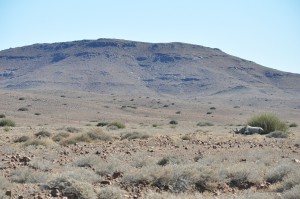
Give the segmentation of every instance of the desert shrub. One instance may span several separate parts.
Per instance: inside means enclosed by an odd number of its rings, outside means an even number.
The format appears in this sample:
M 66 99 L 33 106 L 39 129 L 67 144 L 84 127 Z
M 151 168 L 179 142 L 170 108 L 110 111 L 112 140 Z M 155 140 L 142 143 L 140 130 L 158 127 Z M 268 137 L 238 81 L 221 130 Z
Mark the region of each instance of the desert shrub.
M 205 114 L 209 114 L 207 115 L 212 114 L 212 112 L 208 112 Z
M 232 108 L 240 108 L 240 106 L 235 106 Z
M 91 141 L 90 137 L 86 134 L 82 134 L 82 135 L 75 136 L 70 138 L 66 140 L 64 140 L 60 143 L 65 146 L 65 145 L 69 145 L 74 144 L 81 142 L 87 142 L 87 143 L 91 142 Z
M 45 159 L 35 158 L 31 160 L 28 164 L 31 168 L 36 169 L 43 171 L 50 171 L 53 167 L 53 163 L 50 161 Z
M 289 190 L 283 193 L 283 198 L 288 199 L 299 199 L 300 197 L 300 184 L 299 184 L 295 186 Z
M 157 160 L 154 157 L 148 156 L 144 153 L 142 151 L 141 153 L 137 153 L 134 157 L 133 161 L 131 162 L 131 166 L 135 167 L 136 168 L 141 168 L 147 166 L 153 165 L 156 164 Z
M 27 140 L 24 144 L 24 147 L 33 146 L 37 146 L 42 145 L 43 146 L 47 146 L 48 144 L 46 141 L 37 139 L 31 139 Z
M 87 134 L 90 139 L 95 140 L 110 141 L 112 140 L 112 135 L 99 129 L 96 129 L 89 131 Z
M 72 133 L 78 133 L 80 130 L 78 128 L 72 127 L 67 127 L 66 130 L 67 132 Z
M 275 131 L 268 133 L 266 136 L 266 137 L 271 138 L 286 138 L 290 135 L 288 133 L 280 131 Z
M 146 133 L 138 132 L 133 132 L 131 133 L 125 133 L 121 135 L 121 140 L 126 139 L 130 140 L 133 139 L 146 139 L 150 137 L 151 136 Z
M 91 156 L 84 157 L 78 158 L 80 159 L 75 160 L 73 164 L 76 166 L 81 167 L 92 167 L 98 163 L 99 161 L 99 160 L 98 156 L 94 155 L 89 155 Z
M 34 115 L 38 116 L 42 114 L 40 113 L 34 113 Z
M 265 113 L 267 114 L 263 114 L 256 116 L 252 117 L 248 122 L 248 125 L 253 126 L 262 127 L 264 130 L 263 134 L 267 134 L 274 131 L 287 131 L 288 129 L 287 125 L 283 122 L 276 116 L 273 114 Z
M 58 188 L 63 191 L 65 197 L 69 198 L 88 199 L 96 199 L 97 197 L 95 192 L 94 191 L 93 187 L 90 183 L 77 181 L 78 180 L 69 179 L 65 177 L 60 177 L 53 180 L 48 183 L 48 187 L 51 189 L 54 188 Z
M 0 118 L 5 118 L 6 117 L 5 114 L 0 114 Z
M 42 130 L 36 133 L 35 134 L 36 137 L 51 137 L 51 133 L 45 130 Z
M 124 191 L 122 190 L 118 187 L 109 186 L 109 187 L 102 188 L 98 191 L 97 195 L 97 199 L 123 199 L 124 197 Z
M 180 138 L 183 140 L 192 140 L 194 138 L 190 135 L 187 134 L 183 136 Z
M 300 170 L 295 170 L 291 172 L 285 177 L 284 178 L 283 182 L 276 188 L 276 192 L 281 192 L 281 193 L 286 191 L 289 190 L 290 190 L 294 187 L 298 185 L 300 185 Z
M 125 128 L 125 124 L 121 122 L 117 121 L 115 121 L 111 123 L 107 126 L 110 127 L 116 127 L 118 129 L 124 129 Z
M 22 107 L 17 110 L 19 111 L 28 111 L 29 109 L 25 107 Z
M 13 182 L 20 183 L 42 183 L 46 181 L 47 177 L 45 173 L 40 172 L 33 170 L 35 169 L 23 168 L 17 168 L 16 170 L 12 171 L 10 178 Z
M 275 167 L 271 168 L 267 173 L 265 177 L 267 182 L 274 183 L 284 180 L 282 179 L 289 174 L 293 169 L 291 165 L 289 164 L 280 164 Z
M 56 135 L 52 137 L 52 140 L 56 142 L 60 142 L 62 139 L 67 138 L 70 134 L 66 132 L 61 132 Z
M 128 167 L 128 165 L 116 158 L 110 158 L 106 161 L 108 162 L 99 162 L 99 164 L 95 166 L 96 172 L 98 175 L 103 176 L 107 175 L 111 175 L 115 172 L 121 172 L 125 171 Z
M 293 122 L 293 123 L 290 124 L 289 127 L 297 127 L 298 125 L 297 124 Z
M 216 107 L 210 107 L 210 110 L 216 110 Z
M 179 123 L 175 120 L 172 120 L 168 123 L 172 125 L 177 125 Z
M 79 167 L 67 166 L 62 169 L 62 173 L 60 174 L 60 178 L 61 177 L 78 181 L 92 183 L 99 182 L 97 181 L 101 180 L 101 177 L 95 174 L 95 172 L 89 169 L 83 168 L 85 167 Z
M 164 166 L 165 166 L 169 164 L 180 164 L 185 161 L 181 158 L 177 156 L 166 156 L 164 157 L 157 162 L 157 165 Z
M 0 120 L 0 127 L 8 126 L 12 127 L 16 127 L 14 126 L 16 125 L 14 121 L 10 119 L 4 119 Z
M 103 127 L 109 125 L 109 123 L 107 122 L 100 122 L 95 126 Z
M 26 99 L 24 98 L 26 97 L 20 97 L 19 100 L 21 100 L 21 101 Z
M 196 124 L 198 125 L 196 126 L 201 126 L 199 127 L 206 126 L 214 126 L 214 124 L 207 122 L 200 122 Z
M 13 141 L 16 143 L 25 142 L 30 139 L 28 136 L 22 136 L 20 137 Z

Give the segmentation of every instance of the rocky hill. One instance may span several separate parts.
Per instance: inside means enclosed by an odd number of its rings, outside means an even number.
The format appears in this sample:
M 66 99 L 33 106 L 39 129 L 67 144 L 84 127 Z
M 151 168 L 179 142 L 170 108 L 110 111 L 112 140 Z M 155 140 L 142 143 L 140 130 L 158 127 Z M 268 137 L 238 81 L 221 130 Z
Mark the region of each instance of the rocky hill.
M 0 89 L 43 90 L 64 90 L 87 91 L 101 93 L 142 94 L 148 94 L 169 95 L 183 97 L 222 95 L 288 95 L 292 96 L 300 92 L 300 75 L 284 72 L 261 66 L 253 62 L 233 56 L 227 54 L 218 49 L 182 43 L 148 43 L 110 39 L 99 39 L 47 44 L 37 44 L 0 51 Z

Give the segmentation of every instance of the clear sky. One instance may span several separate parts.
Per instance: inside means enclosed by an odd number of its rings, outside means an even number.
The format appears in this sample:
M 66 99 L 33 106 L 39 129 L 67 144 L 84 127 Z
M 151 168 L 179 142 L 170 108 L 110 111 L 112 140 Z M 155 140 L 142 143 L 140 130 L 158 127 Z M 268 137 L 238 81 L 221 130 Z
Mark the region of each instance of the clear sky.
M 300 73 L 300 0 L 176 0 L 55 0 L 0 0 L 0 50 L 38 43 L 49 43 L 87 39 L 110 38 L 123 39 L 148 42 L 182 42 L 196 44 L 220 49 L 227 53 L 249 60 L 268 67 L 290 72 Z

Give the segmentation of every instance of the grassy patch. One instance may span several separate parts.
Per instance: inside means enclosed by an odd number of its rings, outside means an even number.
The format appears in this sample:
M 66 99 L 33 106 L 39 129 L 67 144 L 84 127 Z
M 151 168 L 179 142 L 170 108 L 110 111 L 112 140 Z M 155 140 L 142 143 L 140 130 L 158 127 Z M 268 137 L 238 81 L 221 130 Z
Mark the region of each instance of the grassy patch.
M 248 125 L 253 126 L 262 127 L 264 130 L 263 134 L 267 134 L 274 131 L 281 131 L 286 132 L 288 129 L 287 125 L 279 119 L 276 115 L 268 113 L 264 114 L 252 117 L 248 122 Z

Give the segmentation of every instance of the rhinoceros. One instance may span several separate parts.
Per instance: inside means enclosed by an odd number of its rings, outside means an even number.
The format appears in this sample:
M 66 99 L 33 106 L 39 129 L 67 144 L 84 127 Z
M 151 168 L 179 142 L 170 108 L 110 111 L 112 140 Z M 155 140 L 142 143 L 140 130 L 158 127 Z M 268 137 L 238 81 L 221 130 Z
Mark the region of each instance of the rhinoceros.
M 238 130 L 239 129 L 234 130 L 235 133 L 240 134 L 246 134 L 248 135 L 257 133 L 261 134 L 264 130 L 263 128 L 259 127 L 253 127 L 248 125 L 244 127 Z

